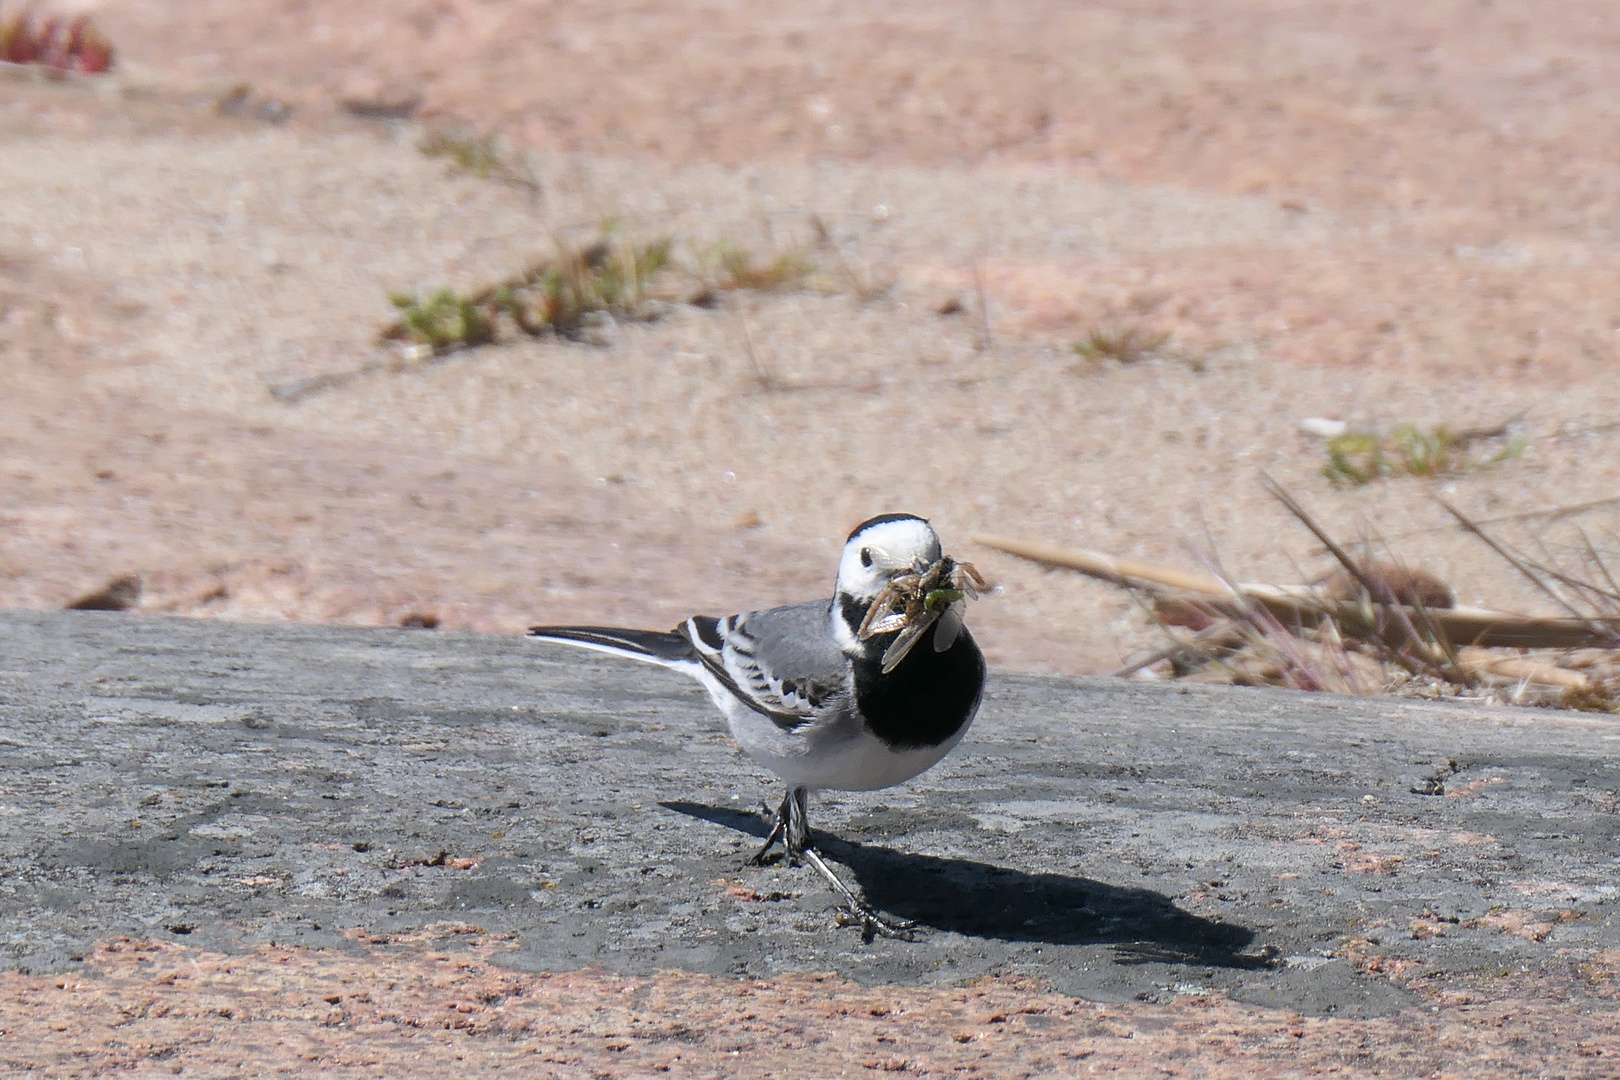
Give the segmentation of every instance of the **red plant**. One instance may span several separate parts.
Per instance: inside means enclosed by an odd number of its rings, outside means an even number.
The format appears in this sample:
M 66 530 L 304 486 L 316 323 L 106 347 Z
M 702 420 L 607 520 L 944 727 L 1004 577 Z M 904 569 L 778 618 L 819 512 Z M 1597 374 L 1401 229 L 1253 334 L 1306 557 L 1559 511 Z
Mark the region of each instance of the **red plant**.
M 95 29 L 87 16 L 78 16 L 65 23 L 55 16 L 43 18 L 36 30 L 31 13 L 21 12 L 0 20 L 0 61 L 19 64 L 38 64 L 58 69 L 92 73 L 105 72 L 113 65 L 115 53 L 112 45 Z

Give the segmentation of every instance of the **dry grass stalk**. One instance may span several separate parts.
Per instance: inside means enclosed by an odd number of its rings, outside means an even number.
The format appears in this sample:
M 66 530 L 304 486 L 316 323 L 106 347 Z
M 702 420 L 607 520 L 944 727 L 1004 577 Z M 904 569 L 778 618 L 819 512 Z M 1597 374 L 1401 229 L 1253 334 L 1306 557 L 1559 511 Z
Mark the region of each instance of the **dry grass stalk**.
M 1201 574 L 1103 555 L 980 535 L 975 542 L 1050 565 L 1064 566 L 1147 594 L 1151 613 L 1172 640 L 1172 647 L 1119 668 L 1116 674 L 1128 674 L 1168 660 L 1179 675 L 1217 666 L 1235 683 L 1281 685 L 1297 689 L 1357 693 L 1387 687 L 1395 679 L 1356 657 L 1352 642 L 1389 656 L 1407 677 L 1438 677 L 1434 671 L 1445 655 L 1431 646 L 1412 651 L 1412 632 L 1381 623 L 1358 605 L 1333 601 L 1309 586 L 1286 587 L 1231 582 L 1221 576 Z M 1191 636 L 1181 633 L 1182 628 L 1197 631 Z
M 973 268 L 973 276 L 977 302 L 977 308 L 980 318 L 979 336 L 975 346 L 977 351 L 987 351 L 993 347 L 993 335 L 987 295 L 981 263 L 975 261 Z
M 1570 611 L 1570 618 L 1551 619 L 1453 607 L 1451 591 L 1431 576 L 1394 563 L 1353 558 L 1289 493 L 1267 477 L 1268 490 L 1335 556 L 1341 569 L 1326 587 L 1235 583 L 1219 572 L 1204 574 L 991 536 L 976 536 L 974 541 L 1048 565 L 1065 566 L 1146 594 L 1152 614 L 1171 640 L 1171 646 L 1123 666 L 1115 674 L 1126 675 L 1167 663 L 1176 676 L 1217 677 L 1232 683 L 1358 694 L 1419 691 L 1454 693 L 1480 686 L 1513 686 L 1512 699 L 1598 711 L 1620 710 L 1613 683 L 1620 681 L 1620 659 L 1605 653 L 1608 676 L 1596 673 L 1605 661 L 1589 661 L 1589 672 L 1547 659 L 1491 651 L 1488 644 L 1550 647 L 1612 646 L 1620 626 L 1620 588 L 1588 541 L 1588 577 L 1536 563 L 1479 534 Z
M 1500 525 L 1529 521 L 1539 521 L 1550 524 L 1566 520 L 1620 505 L 1620 496 L 1612 496 L 1542 509 L 1522 511 L 1489 517 L 1471 519 L 1476 526 Z M 1452 530 L 1459 526 L 1454 522 L 1449 525 L 1429 526 L 1386 535 L 1387 540 L 1398 540 Z
M 1584 532 L 1580 534 L 1584 543 L 1588 574 L 1601 575 L 1603 584 L 1598 585 L 1595 578 L 1581 578 L 1553 566 L 1537 563 L 1491 535 L 1444 499 L 1436 500 L 1467 531 L 1479 539 L 1555 603 L 1587 626 L 1602 643 L 1611 646 L 1620 646 L 1620 628 L 1615 624 L 1620 617 L 1620 588 L 1601 557 Z
M 832 256 L 843 291 L 853 295 L 862 302 L 872 302 L 889 294 L 897 283 L 892 275 L 879 276 L 867 260 L 852 261 L 821 214 L 810 214 L 810 222 L 818 247 Z
M 1331 552 L 1343 571 L 1361 590 L 1352 600 L 1339 603 L 1356 603 L 1363 621 L 1356 636 L 1381 643 L 1393 650 L 1387 658 L 1418 674 L 1428 673 L 1466 685 L 1470 676 L 1460 668 L 1448 635 L 1436 625 L 1420 594 L 1414 591 L 1407 596 L 1398 596 L 1388 574 L 1375 573 L 1370 565 L 1353 559 L 1284 488 L 1268 475 L 1263 477 L 1266 489 Z M 1338 613 L 1323 607 L 1322 618 L 1334 619 Z M 1412 576 L 1402 568 L 1397 567 L 1406 579 Z
M 741 315 L 741 321 L 745 350 L 754 376 L 760 388 L 768 393 L 793 388 L 785 382 L 758 356 L 749 321 L 746 315 Z
M 1235 685 L 1269 685 L 1307 691 L 1365 694 L 1369 673 L 1359 670 L 1355 658 L 1329 619 L 1308 628 L 1299 622 L 1285 623 L 1262 604 L 1246 598 L 1232 603 L 1214 605 L 1182 601 L 1170 617 L 1157 604 L 1153 605 L 1161 627 L 1180 646 L 1164 657 L 1177 675 L 1212 675 Z M 1187 625 L 1188 618 L 1203 628 L 1191 639 L 1173 633 L 1172 627 Z
M 417 144 L 417 148 L 424 156 L 446 160 L 452 171 L 462 172 L 501 183 L 524 192 L 533 204 L 538 205 L 543 198 L 543 188 L 531 158 L 525 153 L 513 150 L 495 133 L 482 134 L 458 128 L 443 128 L 427 132 Z M 350 106 L 350 112 L 369 107 L 375 110 L 387 107 L 369 106 Z

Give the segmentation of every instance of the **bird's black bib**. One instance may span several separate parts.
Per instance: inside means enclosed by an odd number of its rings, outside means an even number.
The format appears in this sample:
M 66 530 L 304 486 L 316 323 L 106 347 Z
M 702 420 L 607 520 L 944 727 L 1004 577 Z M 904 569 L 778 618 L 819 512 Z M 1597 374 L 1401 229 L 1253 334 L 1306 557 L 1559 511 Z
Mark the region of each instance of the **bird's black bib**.
M 986 669 L 983 655 L 965 627 L 960 630 L 951 648 L 940 654 L 933 649 L 938 623 L 929 628 L 901 663 L 887 675 L 882 673 L 882 655 L 896 634 L 881 635 L 868 643 L 871 647 L 853 664 L 853 680 L 856 704 L 873 734 L 887 745 L 898 750 L 937 746 L 951 738 L 970 720 L 981 698 Z

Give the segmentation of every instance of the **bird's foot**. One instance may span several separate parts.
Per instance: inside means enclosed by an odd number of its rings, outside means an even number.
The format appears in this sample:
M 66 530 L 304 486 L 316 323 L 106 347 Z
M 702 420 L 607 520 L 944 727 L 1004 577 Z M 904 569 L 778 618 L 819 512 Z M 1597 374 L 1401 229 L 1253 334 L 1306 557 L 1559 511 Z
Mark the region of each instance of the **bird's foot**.
M 771 856 L 772 849 L 780 839 L 782 830 L 778 827 L 772 831 L 763 846 L 756 851 L 747 861 L 747 865 L 764 866 L 774 860 Z
M 891 922 L 885 919 L 861 899 L 828 867 L 818 851 L 812 847 L 805 847 L 799 854 L 825 878 L 842 897 L 847 910 L 839 912 L 836 917 L 840 926 L 861 925 L 863 942 L 869 944 L 878 936 L 911 940 L 916 923 L 904 920 Z
M 915 940 L 915 923 L 910 921 L 893 922 L 886 920 L 864 905 L 836 912 L 835 919 L 839 926 L 861 926 L 863 944 L 870 944 L 879 936 L 908 941 Z

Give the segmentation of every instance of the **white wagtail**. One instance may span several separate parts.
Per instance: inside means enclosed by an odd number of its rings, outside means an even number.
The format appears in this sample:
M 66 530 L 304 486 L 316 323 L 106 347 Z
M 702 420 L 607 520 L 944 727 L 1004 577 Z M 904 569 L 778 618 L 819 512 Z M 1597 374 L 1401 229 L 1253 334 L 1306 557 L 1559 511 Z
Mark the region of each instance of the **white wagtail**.
M 803 856 L 837 889 L 869 937 L 876 932 L 895 934 L 909 927 L 883 921 L 828 868 L 812 844 L 807 819 L 807 793 L 813 789 L 876 790 L 904 782 L 936 764 L 963 738 L 980 704 L 986 669 L 982 653 L 963 624 L 965 602 L 983 582 L 971 566 L 945 558 L 938 535 L 926 520 L 907 514 L 885 514 L 857 526 L 842 549 L 834 598 L 724 617 L 694 616 L 669 633 L 588 626 L 539 626 L 530 635 L 660 664 L 693 676 L 706 687 L 744 753 L 779 776 L 788 785 L 770 835 L 752 861 L 759 863 L 780 839 L 792 864 Z

